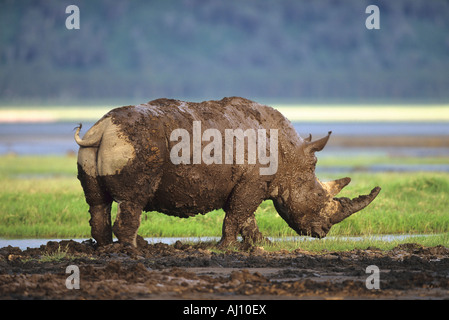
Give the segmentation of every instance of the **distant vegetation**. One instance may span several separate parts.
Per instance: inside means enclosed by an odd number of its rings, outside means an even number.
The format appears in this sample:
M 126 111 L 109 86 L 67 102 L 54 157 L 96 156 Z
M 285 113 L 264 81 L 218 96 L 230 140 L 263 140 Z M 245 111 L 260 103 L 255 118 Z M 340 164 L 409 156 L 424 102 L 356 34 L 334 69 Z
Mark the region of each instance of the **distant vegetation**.
M 292 122 L 314 122 L 318 121 L 322 122 L 326 121 L 333 122 L 363 122 L 373 121 L 384 122 L 388 121 L 403 122 L 449 122 L 449 104 L 436 105 L 420 103 L 387 105 L 379 104 L 358 104 L 352 103 L 348 105 L 338 104 L 327 105 L 323 104 L 282 104 L 276 103 L 270 105 L 278 110 Z M 24 104 L 11 103 L 2 105 L 0 109 L 0 123 L 9 122 L 57 121 L 68 122 L 92 121 L 95 122 L 105 114 L 112 108 L 121 106 L 118 101 L 114 101 L 112 104 L 104 102 L 99 105 L 95 105 L 89 104 L 88 106 L 76 105 L 69 105 L 65 104 L 63 108 L 56 105 L 36 105 L 28 106 Z M 125 105 L 130 102 L 123 101 Z
M 441 0 L 343 0 L 339 1 L 323 0 L 306 1 L 290 0 L 238 0 L 214 1 L 192 0 L 134 0 L 130 1 L 86 0 L 30 0 L 12 1 L 0 0 L 0 99 L 4 101 L 20 100 L 74 102 L 83 99 L 126 99 L 131 102 L 144 102 L 157 97 L 165 97 L 199 99 L 238 95 L 249 98 L 342 100 L 353 99 L 363 102 L 372 99 L 449 100 L 449 2 Z M 65 7 L 71 4 L 79 5 L 81 15 L 81 30 L 69 30 L 65 28 Z M 380 7 L 380 30 L 365 29 L 366 8 L 371 3 Z

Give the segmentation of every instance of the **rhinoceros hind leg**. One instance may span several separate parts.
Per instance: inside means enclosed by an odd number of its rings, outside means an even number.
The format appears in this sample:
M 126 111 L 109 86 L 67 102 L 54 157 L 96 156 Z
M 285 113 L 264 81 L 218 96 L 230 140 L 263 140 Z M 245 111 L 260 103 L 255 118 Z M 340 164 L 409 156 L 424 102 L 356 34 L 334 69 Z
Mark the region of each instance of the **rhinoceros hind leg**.
M 89 222 L 91 227 L 91 233 L 92 237 L 96 240 L 99 246 L 102 246 L 113 243 L 112 237 L 111 218 L 110 214 L 111 210 L 111 203 L 91 206 L 90 207 L 89 211 L 91 215 L 91 218 Z
M 143 207 L 137 205 L 133 202 L 129 201 L 118 202 L 118 209 L 116 219 L 112 228 L 113 232 L 117 237 L 120 243 L 125 244 L 129 244 L 137 248 L 137 232 L 139 228 L 141 220 L 141 215 Z
M 83 169 L 87 167 L 78 163 L 78 178 L 80 181 L 84 191 L 86 201 L 89 206 L 89 210 L 91 217 L 89 222 L 91 227 L 91 235 L 97 242 L 99 246 L 103 246 L 112 243 L 111 214 L 111 209 L 112 199 L 108 193 L 102 187 L 98 178 L 98 177 L 91 175 Z M 80 149 L 80 155 L 86 158 L 91 157 L 90 159 L 94 158 L 95 150 L 92 148 Z

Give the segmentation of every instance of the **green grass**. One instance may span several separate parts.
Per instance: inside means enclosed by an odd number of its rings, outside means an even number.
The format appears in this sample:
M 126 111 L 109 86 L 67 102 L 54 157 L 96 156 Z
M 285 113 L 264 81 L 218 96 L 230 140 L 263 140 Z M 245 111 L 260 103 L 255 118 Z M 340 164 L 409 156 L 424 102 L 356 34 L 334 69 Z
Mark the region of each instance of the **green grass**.
M 435 157 L 405 157 L 401 156 L 395 157 L 391 157 L 387 155 L 356 155 L 349 158 L 346 156 L 327 156 L 324 154 L 319 156 L 317 167 L 330 167 L 334 166 L 343 167 L 351 167 L 364 168 L 369 166 L 382 164 L 399 165 L 428 165 L 449 164 L 449 157 L 445 156 Z
M 291 240 L 274 242 L 269 245 L 265 245 L 264 248 L 266 251 L 293 250 L 298 249 L 315 252 L 336 251 L 348 251 L 356 249 L 364 250 L 368 248 L 377 248 L 383 250 L 388 250 L 392 249 L 400 244 L 407 243 L 416 243 L 428 247 L 432 247 L 440 245 L 449 247 L 449 233 L 448 232 L 441 234 L 434 234 L 422 235 L 411 238 L 381 240 L 371 236 L 365 236 L 361 239 L 349 239 L 345 237 L 329 237 L 318 240 L 313 239 L 308 241 L 308 239 L 292 241 Z
M 68 253 L 69 249 L 67 245 L 65 248 L 61 248 L 59 245 L 58 249 L 52 252 L 46 252 L 40 257 L 39 261 L 44 262 L 60 262 L 64 260 L 72 260 L 76 257 Z
M 85 202 L 82 189 L 76 177 L 76 158 L 67 156 L 47 156 L 43 157 L 31 156 L 1 156 L 0 164 L 0 238 L 90 238 L 88 206 Z M 445 235 L 434 238 L 432 243 L 448 243 L 449 221 L 449 173 L 355 173 L 350 175 L 353 182 L 342 191 L 341 196 L 355 197 L 361 194 L 367 194 L 375 186 L 381 186 L 382 190 L 378 197 L 370 206 L 333 227 L 328 236 L 348 236 L 386 234 L 441 234 Z M 145 237 L 185 237 L 220 236 L 224 214 L 221 209 L 213 212 L 187 219 L 171 217 L 158 213 L 143 213 L 141 226 L 138 233 Z M 273 237 L 287 237 L 296 235 L 276 212 L 271 201 L 264 201 L 256 212 L 256 218 L 260 229 L 265 235 Z M 317 241 L 303 241 L 300 246 L 329 246 L 328 239 Z M 342 240 L 353 248 L 364 242 L 353 243 Z M 353 159 L 352 166 L 367 159 Z M 326 179 L 343 177 L 327 174 Z M 116 211 L 115 205 L 113 209 L 113 217 Z M 430 162 L 439 160 L 426 159 Z

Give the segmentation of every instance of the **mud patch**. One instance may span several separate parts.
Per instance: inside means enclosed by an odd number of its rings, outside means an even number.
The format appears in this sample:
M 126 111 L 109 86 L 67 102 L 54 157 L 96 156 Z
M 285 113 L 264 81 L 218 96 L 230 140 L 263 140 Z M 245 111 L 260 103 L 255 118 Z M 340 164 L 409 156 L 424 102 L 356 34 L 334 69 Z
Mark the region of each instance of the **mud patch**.
M 115 243 L 98 249 L 93 242 L 60 241 L 47 243 L 39 248 L 23 250 L 11 246 L 0 249 L 0 299 L 301 299 L 308 298 L 331 299 L 449 299 L 449 249 L 441 246 L 433 247 L 423 247 L 417 244 L 402 244 L 387 252 L 372 248 L 342 252 L 326 252 L 316 253 L 299 250 L 289 251 L 268 252 L 258 246 L 244 251 L 215 252 L 215 243 L 202 243 L 191 245 L 178 242 L 173 245 L 140 243 L 139 249 Z M 65 268 L 70 265 L 78 265 L 80 273 L 80 289 L 67 289 L 65 283 L 68 276 Z M 367 277 L 366 268 L 372 264 L 379 268 L 380 290 L 367 289 L 366 284 Z

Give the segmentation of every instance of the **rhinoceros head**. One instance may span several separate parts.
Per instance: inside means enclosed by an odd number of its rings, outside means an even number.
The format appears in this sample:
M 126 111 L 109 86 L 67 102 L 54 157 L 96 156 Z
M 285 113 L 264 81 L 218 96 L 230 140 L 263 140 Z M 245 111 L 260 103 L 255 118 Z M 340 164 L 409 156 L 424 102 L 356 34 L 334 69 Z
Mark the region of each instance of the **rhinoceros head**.
M 311 137 L 304 140 L 304 144 L 300 148 L 300 162 L 298 166 L 289 177 L 285 177 L 284 182 L 278 191 L 277 196 L 272 198 L 276 209 L 281 216 L 288 224 L 293 229 L 299 234 L 322 238 L 326 236 L 332 226 L 340 222 L 354 213 L 360 211 L 372 202 L 376 197 L 380 191 L 379 187 L 374 188 L 369 195 L 363 195 L 353 199 L 343 197 L 337 198 L 336 196 L 344 187 L 350 183 L 351 179 L 348 177 L 328 182 L 322 182 L 317 179 L 315 175 L 315 169 L 316 161 L 315 152 L 322 150 L 326 144 L 330 136 L 331 132 L 327 136 L 317 141 L 311 141 Z

